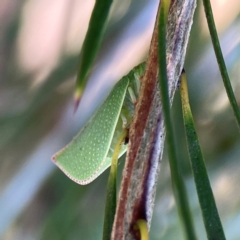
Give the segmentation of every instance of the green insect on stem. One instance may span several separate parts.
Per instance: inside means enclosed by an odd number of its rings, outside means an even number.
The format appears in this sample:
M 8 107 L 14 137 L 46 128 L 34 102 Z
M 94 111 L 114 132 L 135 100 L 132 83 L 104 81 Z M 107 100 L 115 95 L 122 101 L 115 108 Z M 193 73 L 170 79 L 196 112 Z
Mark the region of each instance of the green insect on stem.
M 83 185 L 89 183 L 99 176 L 104 171 L 111 165 L 111 162 L 113 151 L 122 132 L 122 121 L 120 116 L 123 115 L 126 119 L 128 124 L 130 124 L 134 110 L 134 105 L 127 90 L 129 87 L 137 91 L 139 84 L 137 83 L 136 74 L 138 78 L 143 74 L 145 67 L 145 62 L 136 67 L 126 76 L 121 79 L 115 86 L 107 98 L 97 112 L 81 130 L 78 134 L 68 145 L 53 156 L 52 158 L 54 162 L 69 178 L 78 183 Z M 122 145 L 120 152 L 119 157 L 123 155 L 127 148 L 127 145 Z

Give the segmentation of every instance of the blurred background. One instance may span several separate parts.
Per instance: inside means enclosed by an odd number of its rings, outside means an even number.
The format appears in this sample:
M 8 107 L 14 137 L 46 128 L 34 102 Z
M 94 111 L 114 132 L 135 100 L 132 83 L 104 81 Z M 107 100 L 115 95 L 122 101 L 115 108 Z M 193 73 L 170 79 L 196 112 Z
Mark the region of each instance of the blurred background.
M 51 156 L 69 142 L 86 122 L 104 99 L 112 87 L 119 79 L 136 65 L 145 60 L 149 46 L 158 3 L 158 0 L 114 0 L 104 40 L 92 71 L 91 78 L 77 113 L 73 115 L 73 93 L 80 50 L 83 42 L 91 12 L 95 1 L 91 0 L 0 0 L 0 7 L 0 222 L 0 240 L 23 240 L 39 239 L 48 240 L 101 239 L 102 233 L 104 205 L 108 171 L 88 186 L 80 186 L 68 179 L 51 161 Z M 222 83 L 212 47 L 201 2 L 199 0 L 186 57 L 185 68 L 187 73 L 192 110 L 216 200 L 227 238 L 231 240 L 240 239 L 240 193 L 239 189 L 240 173 L 240 135 Z M 232 84 L 238 101 L 240 104 L 240 0 L 211 0 L 213 11 L 224 55 Z M 162 162 L 150 235 L 151 240 L 184 239 L 174 203 L 171 187 L 167 154 L 165 154 Z M 172 114 L 174 119 L 178 149 L 196 227 L 199 239 L 206 238 L 187 154 L 182 119 L 179 93 L 176 92 Z M 120 162 L 119 182 L 124 161 Z

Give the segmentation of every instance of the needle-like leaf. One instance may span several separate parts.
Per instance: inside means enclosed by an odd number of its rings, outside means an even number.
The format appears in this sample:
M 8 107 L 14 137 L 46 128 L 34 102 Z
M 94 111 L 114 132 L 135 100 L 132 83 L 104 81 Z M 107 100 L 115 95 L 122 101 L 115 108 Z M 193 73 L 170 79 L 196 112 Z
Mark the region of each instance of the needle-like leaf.
M 109 240 L 111 236 L 112 226 L 113 226 L 114 218 L 116 210 L 117 192 L 117 173 L 118 159 L 121 148 L 122 145 L 126 138 L 128 133 L 127 129 L 124 129 L 122 133 L 119 138 L 113 153 L 111 166 L 108 181 L 107 192 L 105 208 L 104 220 L 103 235 L 103 240 Z
M 185 71 L 183 72 L 181 78 L 181 83 L 180 88 L 182 103 L 182 107 L 184 123 L 186 134 L 189 155 L 197 191 L 200 205 L 201 206 L 202 214 L 208 238 L 209 239 L 225 240 L 224 232 L 222 226 L 220 219 L 215 202 L 213 193 L 211 187 L 200 146 L 194 124 L 194 122 L 189 103 L 187 84 Z
M 88 30 L 83 44 L 82 51 L 79 68 L 78 70 L 76 88 L 74 97 L 75 103 L 74 109 L 76 110 L 79 104 L 82 95 L 88 80 L 90 70 L 95 57 L 100 45 L 103 35 L 108 16 L 112 2 L 112 0 L 96 0 L 89 24 Z
M 236 100 L 231 84 L 228 74 L 226 66 L 221 49 L 220 44 L 218 37 L 214 20 L 211 5 L 210 0 L 203 0 L 204 10 L 205 8 L 205 13 L 212 41 L 212 42 L 217 60 L 225 88 L 231 105 L 240 130 L 240 112 L 239 107 Z

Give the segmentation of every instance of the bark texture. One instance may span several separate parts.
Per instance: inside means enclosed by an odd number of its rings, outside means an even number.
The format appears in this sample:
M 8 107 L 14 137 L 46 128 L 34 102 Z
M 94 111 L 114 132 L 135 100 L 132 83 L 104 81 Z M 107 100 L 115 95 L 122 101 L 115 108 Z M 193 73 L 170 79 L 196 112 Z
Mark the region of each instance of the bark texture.
M 157 16 L 146 66 L 146 70 L 143 77 L 135 113 L 130 127 L 128 152 L 123 174 L 116 212 L 111 240 L 121 240 L 125 239 L 130 240 L 135 239 L 139 239 L 138 231 L 134 230 L 134 225 L 138 219 L 146 219 L 150 228 L 154 203 L 157 179 L 159 174 L 165 136 L 160 96 L 158 85 L 158 58 L 157 54 L 158 42 L 158 14 Z M 172 0 L 168 17 L 167 32 L 167 70 L 169 85 L 169 91 L 170 101 L 172 102 L 177 84 L 182 70 L 190 31 L 196 6 L 196 0 Z

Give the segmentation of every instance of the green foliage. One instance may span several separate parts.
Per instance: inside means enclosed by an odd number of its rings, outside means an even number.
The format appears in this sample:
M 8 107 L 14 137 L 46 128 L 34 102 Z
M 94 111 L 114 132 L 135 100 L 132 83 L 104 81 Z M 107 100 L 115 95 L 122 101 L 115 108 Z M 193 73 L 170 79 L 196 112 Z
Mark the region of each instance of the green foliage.
M 181 77 L 181 83 L 180 87 L 181 91 L 182 107 L 184 123 L 187 141 L 189 155 L 197 191 L 199 200 L 201 207 L 205 228 L 207 233 L 208 239 L 218 239 L 224 240 L 225 237 L 221 222 L 216 205 L 208 176 L 203 157 L 200 145 L 198 139 L 191 110 L 189 103 L 188 94 L 186 75 L 184 71 Z
M 203 0 L 203 3 L 208 24 L 208 26 L 212 40 L 213 48 L 214 46 L 215 53 L 219 67 L 223 81 L 228 98 L 231 105 L 237 122 L 240 130 L 240 112 L 232 87 L 228 74 L 228 73 L 221 49 L 219 40 L 218 39 L 218 35 L 216 29 L 212 11 L 210 0 Z
M 78 72 L 76 91 L 75 92 L 76 104 L 75 109 L 78 104 L 87 83 L 91 67 L 99 48 L 103 35 L 108 16 L 112 2 L 112 0 L 96 0 L 94 8 L 91 17 L 87 33 L 84 42 L 82 55 Z
M 128 132 L 127 128 L 124 128 L 117 142 L 113 153 L 110 171 L 108 180 L 107 193 L 105 207 L 104 221 L 103 232 L 103 240 L 107 240 L 111 238 L 112 226 L 113 226 L 116 209 L 117 201 L 117 179 L 118 159 L 119 155 L 122 145 L 125 141 L 125 140 L 128 136 Z

